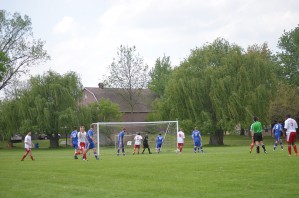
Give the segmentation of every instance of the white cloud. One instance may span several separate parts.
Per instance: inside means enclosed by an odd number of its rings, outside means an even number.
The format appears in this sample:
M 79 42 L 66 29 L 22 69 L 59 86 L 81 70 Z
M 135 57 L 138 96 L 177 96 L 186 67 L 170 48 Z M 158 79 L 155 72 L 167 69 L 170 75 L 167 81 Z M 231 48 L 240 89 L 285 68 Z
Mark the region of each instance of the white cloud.
M 68 17 L 63 17 L 62 20 L 57 23 L 53 28 L 53 33 L 56 34 L 71 34 L 75 31 L 77 30 L 77 25 L 72 17 L 66 16 Z

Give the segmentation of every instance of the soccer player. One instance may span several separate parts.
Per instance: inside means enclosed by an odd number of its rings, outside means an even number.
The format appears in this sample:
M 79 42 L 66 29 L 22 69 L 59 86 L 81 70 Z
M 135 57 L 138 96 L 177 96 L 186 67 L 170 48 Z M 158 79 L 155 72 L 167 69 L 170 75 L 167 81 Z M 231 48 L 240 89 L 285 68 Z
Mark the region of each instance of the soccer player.
M 161 132 L 156 138 L 156 150 L 158 154 L 161 152 L 161 149 L 164 139 L 161 134 Z
M 79 149 L 83 155 L 82 159 L 85 160 L 86 160 L 86 145 L 87 139 L 86 135 L 85 128 L 84 126 L 80 126 L 80 131 L 78 133 L 78 143 Z
M 25 161 L 24 160 L 28 154 L 30 154 L 30 158 L 33 160 L 34 160 L 31 149 L 33 146 L 33 144 L 31 140 L 31 131 L 29 131 L 27 135 L 26 135 L 24 140 L 24 144 L 26 151 L 23 156 L 21 160 L 21 161 Z
M 119 132 L 118 137 L 118 145 L 117 156 L 119 156 L 120 149 L 122 149 L 122 153 L 124 157 L 125 156 L 124 143 L 124 135 L 126 131 L 126 130 L 124 127 L 123 130 Z
M 184 144 L 185 135 L 183 131 L 183 128 L 180 128 L 180 130 L 177 134 L 177 153 L 178 151 L 181 155 L 182 151 Z
M 275 151 L 278 143 L 279 141 L 281 149 L 283 150 L 282 138 L 281 140 L 280 136 L 281 138 L 281 133 L 283 132 L 283 128 L 281 124 L 279 122 L 275 121 L 275 125 L 273 127 L 271 132 L 272 134 L 271 133 L 272 137 L 276 138 L 275 139 L 274 148 L 273 150 Z
M 191 136 L 194 144 L 194 153 L 199 152 L 199 149 L 201 149 L 201 152 L 204 153 L 204 151 L 202 145 L 202 139 L 201 134 L 197 127 L 195 127 L 194 131 L 193 131 Z
M 70 137 L 71 146 L 74 148 L 74 159 L 78 159 L 77 155 L 81 152 L 78 152 L 78 134 L 77 127 L 74 127 L 74 130 L 71 132 Z
M 145 135 L 143 139 L 143 148 L 142 155 L 147 147 L 149 154 L 151 154 L 148 142 L 148 135 Z
M 136 149 L 139 151 L 137 153 L 139 154 L 140 147 L 141 143 L 142 137 L 139 132 L 138 134 L 137 132 L 137 134 L 134 138 L 135 142 L 134 145 L 134 149 L 133 156 L 135 153 Z
M 296 130 L 298 127 L 298 125 L 296 121 L 292 118 L 291 118 L 290 114 L 287 114 L 286 117 L 287 119 L 285 120 L 284 127 L 286 136 L 286 140 L 288 144 L 288 148 L 289 156 L 291 156 L 291 147 L 292 145 L 296 156 L 298 156 L 298 153 L 297 148 L 295 144 L 296 140 Z
M 91 124 L 91 128 L 88 130 L 87 135 L 88 144 L 86 149 L 85 151 L 85 155 L 86 157 L 86 152 L 87 154 L 88 150 L 93 149 L 93 152 L 96 160 L 99 160 L 98 154 L 97 153 L 95 143 L 96 145 L 96 140 L 94 138 L 93 134 L 94 124 Z
M 259 155 L 260 151 L 260 147 L 261 145 L 263 149 L 265 154 L 267 154 L 267 152 L 265 146 L 263 142 L 263 138 L 262 131 L 263 131 L 261 122 L 260 122 L 258 117 L 256 116 L 255 115 L 253 119 L 254 123 L 251 126 L 251 134 L 254 139 L 254 140 L 256 147 L 256 151 Z

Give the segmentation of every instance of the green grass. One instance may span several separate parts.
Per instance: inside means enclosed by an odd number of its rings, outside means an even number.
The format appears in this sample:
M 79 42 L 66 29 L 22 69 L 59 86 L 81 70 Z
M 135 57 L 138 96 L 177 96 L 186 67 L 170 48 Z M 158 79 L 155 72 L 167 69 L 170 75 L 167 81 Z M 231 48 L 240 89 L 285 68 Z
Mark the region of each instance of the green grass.
M 15 148 L 10 150 L 0 147 L 0 197 L 6 198 L 27 197 L 142 197 L 250 197 L 294 197 L 299 196 L 299 190 L 296 185 L 299 178 L 298 169 L 299 157 L 289 157 L 286 148 L 282 150 L 272 151 L 273 138 L 265 138 L 268 154 L 249 154 L 250 139 L 246 137 L 234 136 L 225 136 L 224 141 L 226 145 L 221 147 L 205 147 L 205 154 L 193 154 L 190 141 L 188 141 L 181 155 L 170 152 L 156 154 L 132 155 L 132 150 L 126 150 L 127 155 L 116 157 L 114 148 L 101 148 L 101 158 L 98 162 L 90 154 L 88 162 L 73 159 L 73 150 L 69 148 L 51 149 L 33 149 L 33 154 L 36 160 L 32 162 L 28 156 L 22 163 L 20 160 L 25 150 L 17 143 Z M 208 137 L 204 137 L 204 141 L 208 142 Z M 48 145 L 43 140 L 40 144 Z

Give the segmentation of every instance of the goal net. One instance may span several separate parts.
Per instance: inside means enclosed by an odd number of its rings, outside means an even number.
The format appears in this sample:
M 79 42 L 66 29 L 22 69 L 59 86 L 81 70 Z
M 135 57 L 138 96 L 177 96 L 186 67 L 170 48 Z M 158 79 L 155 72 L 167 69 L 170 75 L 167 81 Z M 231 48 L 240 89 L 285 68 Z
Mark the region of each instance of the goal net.
M 98 153 L 100 153 L 100 140 L 101 134 L 109 135 L 113 141 L 115 149 L 117 149 L 118 145 L 118 135 L 120 131 L 124 128 L 126 128 L 124 139 L 125 150 L 127 154 L 128 153 L 133 152 L 134 144 L 134 137 L 138 132 L 143 138 L 146 134 L 148 137 L 148 143 L 152 153 L 156 151 L 156 138 L 160 133 L 164 137 L 164 141 L 162 145 L 162 152 L 171 152 L 175 150 L 177 143 L 178 121 L 154 121 L 152 122 L 100 122 L 92 123 L 96 125 L 96 137 L 98 142 L 97 147 Z M 141 146 L 141 152 L 143 149 L 142 144 Z

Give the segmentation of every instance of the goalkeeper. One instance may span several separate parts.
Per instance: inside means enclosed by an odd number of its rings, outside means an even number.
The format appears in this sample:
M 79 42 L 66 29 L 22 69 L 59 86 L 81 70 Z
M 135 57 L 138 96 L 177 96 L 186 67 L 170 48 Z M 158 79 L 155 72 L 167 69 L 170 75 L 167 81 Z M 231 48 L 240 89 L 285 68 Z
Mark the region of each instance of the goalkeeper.
M 149 153 L 150 154 L 151 154 L 148 142 L 148 135 L 145 135 L 143 141 L 143 149 L 142 153 L 143 155 L 146 148 L 147 148 Z

